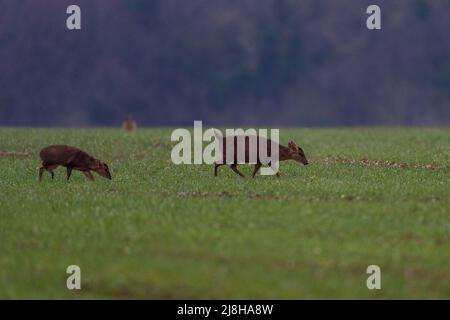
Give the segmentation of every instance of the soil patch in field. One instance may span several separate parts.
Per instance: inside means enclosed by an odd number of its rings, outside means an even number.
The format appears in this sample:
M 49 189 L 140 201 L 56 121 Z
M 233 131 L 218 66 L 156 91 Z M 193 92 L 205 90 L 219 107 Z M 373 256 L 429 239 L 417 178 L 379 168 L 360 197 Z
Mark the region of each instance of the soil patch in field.
M 28 152 L 20 152 L 6 151 L 0 150 L 0 157 L 31 157 L 31 154 Z
M 245 194 L 234 192 L 229 192 L 225 191 L 221 192 L 195 191 L 187 191 L 189 192 L 163 193 L 159 195 L 166 196 L 174 196 L 184 198 L 237 198 L 258 199 L 265 200 L 288 201 L 295 201 L 311 203 L 322 203 L 345 202 L 377 202 L 384 201 L 386 200 L 378 197 L 369 197 L 354 195 L 326 196 L 328 197 L 316 197 L 285 195 L 261 194 L 250 192 Z M 414 198 L 415 201 L 426 203 L 442 201 L 442 199 L 438 197 L 422 197 L 420 198 Z
M 360 165 L 368 167 L 370 166 L 390 168 L 415 168 L 432 170 L 444 168 L 440 165 L 435 163 L 425 164 L 410 163 L 385 160 L 373 160 L 366 157 L 359 159 L 352 159 L 341 157 L 326 157 L 322 162 L 328 165 L 331 164 L 341 164 Z
M 288 199 L 288 196 L 280 196 L 267 194 L 247 193 L 244 194 L 240 193 L 233 193 L 225 191 L 221 192 L 199 192 L 194 191 L 190 192 L 178 192 L 175 194 L 179 197 L 222 197 L 227 198 L 238 197 L 242 197 L 258 199 L 267 199 L 284 200 Z

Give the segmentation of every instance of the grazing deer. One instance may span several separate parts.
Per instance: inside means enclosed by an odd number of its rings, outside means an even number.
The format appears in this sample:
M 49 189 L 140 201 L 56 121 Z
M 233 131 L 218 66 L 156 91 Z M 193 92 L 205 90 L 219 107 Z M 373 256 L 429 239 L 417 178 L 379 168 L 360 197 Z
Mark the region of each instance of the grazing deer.
M 218 139 L 222 139 L 222 144 L 221 148 L 222 154 L 222 163 L 215 163 L 214 172 L 214 176 L 218 176 L 218 168 L 223 165 L 229 164 L 231 169 L 243 178 L 245 176 L 237 169 L 238 163 L 237 155 L 238 145 L 238 136 L 229 136 Z M 290 140 L 287 147 L 282 145 L 277 144 L 279 149 L 279 161 L 294 160 L 305 165 L 309 165 L 303 150 L 297 144 Z M 257 137 L 253 137 L 257 145 L 256 152 L 256 163 L 252 175 L 253 179 L 262 165 L 259 155 L 259 143 L 267 142 L 267 154 L 270 158 L 271 152 L 271 147 L 272 141 L 269 139 L 265 139 Z M 234 139 L 234 157 L 233 161 L 226 161 L 226 139 Z M 250 162 L 250 142 L 249 136 L 245 136 L 245 164 Z M 279 178 L 279 172 L 275 173 Z
M 51 173 L 52 180 L 54 177 L 54 170 L 59 166 L 63 166 L 67 168 L 67 180 L 69 180 L 73 169 L 81 171 L 89 179 L 93 181 L 94 178 L 90 171 L 95 171 L 100 175 L 108 179 L 112 179 L 108 166 L 99 160 L 94 158 L 87 153 L 77 148 L 65 145 L 52 145 L 45 148 L 40 151 L 40 157 L 42 161 L 42 165 L 39 170 L 39 181 L 42 181 L 42 176 L 45 170 Z
M 122 128 L 129 131 L 133 130 L 137 128 L 137 124 L 133 119 L 131 116 L 127 116 L 124 120 L 122 124 Z

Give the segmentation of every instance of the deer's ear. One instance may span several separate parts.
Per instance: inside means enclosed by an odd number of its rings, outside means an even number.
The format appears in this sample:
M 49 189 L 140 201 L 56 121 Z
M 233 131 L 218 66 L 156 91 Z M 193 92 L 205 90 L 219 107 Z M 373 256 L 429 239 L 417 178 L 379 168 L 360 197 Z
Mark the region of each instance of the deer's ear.
M 292 141 L 290 141 L 288 145 L 289 149 L 296 151 L 298 148 L 298 146 Z

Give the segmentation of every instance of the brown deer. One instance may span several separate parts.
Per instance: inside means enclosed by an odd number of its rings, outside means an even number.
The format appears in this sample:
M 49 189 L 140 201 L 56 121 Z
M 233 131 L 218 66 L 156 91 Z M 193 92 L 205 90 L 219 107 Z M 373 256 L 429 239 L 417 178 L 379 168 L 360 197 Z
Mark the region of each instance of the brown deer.
M 229 164 L 231 169 L 243 178 L 245 176 L 237 169 L 238 163 L 237 155 L 238 145 L 238 136 L 222 137 L 222 145 L 221 149 L 223 157 L 222 159 L 222 163 L 215 163 L 214 172 L 214 176 L 218 176 L 218 168 L 223 165 Z M 303 150 L 294 141 L 290 141 L 287 146 L 288 147 L 274 143 L 279 147 L 279 161 L 292 160 L 301 163 L 304 165 L 309 165 Z M 253 179 L 262 165 L 259 155 L 259 143 L 267 142 L 267 154 L 269 158 L 271 155 L 271 145 L 272 141 L 269 139 L 265 139 L 257 137 L 253 137 L 257 145 L 256 152 L 256 161 L 252 175 Z M 234 139 L 234 157 L 233 161 L 226 161 L 226 143 L 227 139 Z M 250 136 L 240 137 L 245 139 L 245 163 L 250 163 Z M 275 173 L 279 178 L 279 172 Z
M 42 165 L 39 170 L 39 181 L 42 181 L 42 176 L 45 170 L 51 173 L 52 180 L 54 177 L 54 170 L 59 166 L 64 166 L 67 170 L 67 180 L 69 180 L 73 169 L 81 171 L 89 179 L 93 181 L 94 179 L 91 170 L 108 179 L 112 179 L 108 166 L 104 163 L 85 152 L 77 148 L 65 145 L 50 145 L 40 151 L 40 157 L 42 161 Z
M 127 116 L 124 120 L 122 124 L 122 128 L 129 131 L 133 130 L 137 128 L 137 124 L 133 119 L 131 116 Z

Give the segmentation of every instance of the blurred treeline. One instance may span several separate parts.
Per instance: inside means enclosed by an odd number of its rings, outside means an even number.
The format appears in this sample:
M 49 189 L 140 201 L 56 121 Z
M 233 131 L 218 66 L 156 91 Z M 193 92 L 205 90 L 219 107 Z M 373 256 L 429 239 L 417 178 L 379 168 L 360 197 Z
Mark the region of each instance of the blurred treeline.
M 118 125 L 123 117 L 131 113 L 141 125 L 192 125 L 192 120 L 202 120 L 208 125 L 330 126 L 335 125 L 450 125 L 450 0 L 444 0 L 263 0 L 0 0 L 0 125 L 53 126 Z M 366 27 L 366 9 L 369 4 L 379 4 L 382 10 L 382 31 L 369 31 Z M 82 11 L 82 31 L 66 30 L 66 9 L 69 4 L 79 4 Z

